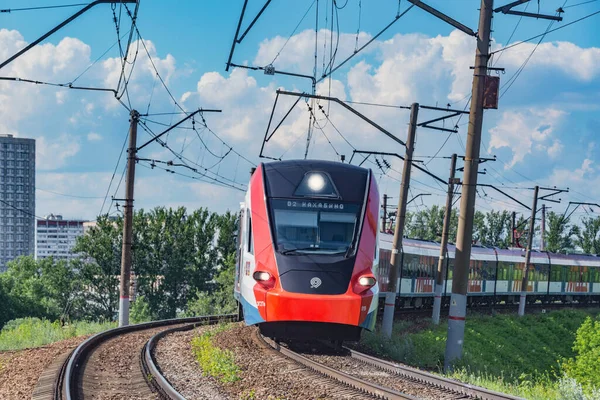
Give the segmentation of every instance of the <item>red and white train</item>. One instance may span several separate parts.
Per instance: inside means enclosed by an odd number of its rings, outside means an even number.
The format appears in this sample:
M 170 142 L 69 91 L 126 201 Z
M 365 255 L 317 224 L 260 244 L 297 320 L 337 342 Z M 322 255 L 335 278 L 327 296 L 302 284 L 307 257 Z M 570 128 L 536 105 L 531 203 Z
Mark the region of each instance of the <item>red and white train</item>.
M 339 341 L 358 340 L 362 329 L 373 330 L 377 311 L 379 287 L 377 281 L 379 218 L 379 194 L 375 178 L 370 170 L 342 163 L 311 160 L 295 160 L 260 164 L 252 174 L 245 200 L 241 206 L 235 286 L 235 297 L 242 308 L 245 321 L 248 325 L 257 324 L 263 334 L 276 338 L 321 338 Z

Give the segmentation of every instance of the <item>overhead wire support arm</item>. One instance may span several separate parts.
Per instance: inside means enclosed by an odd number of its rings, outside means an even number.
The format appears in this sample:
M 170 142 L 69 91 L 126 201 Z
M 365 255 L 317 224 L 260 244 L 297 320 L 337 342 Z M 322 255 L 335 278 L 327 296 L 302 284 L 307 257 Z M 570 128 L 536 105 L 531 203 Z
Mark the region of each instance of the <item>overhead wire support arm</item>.
M 350 111 L 357 116 L 372 126 L 379 130 L 387 136 L 396 142 L 404 146 L 406 145 L 405 142 L 400 139 L 364 115 L 348 105 L 340 99 L 334 97 L 318 95 L 309 94 L 297 92 L 292 92 L 278 89 L 277 92 L 279 94 L 302 97 L 312 98 L 316 99 L 332 101 L 340 105 Z
M 412 166 L 443 184 L 447 184 L 447 181 L 437 176 L 419 165 L 422 161 L 416 160 L 411 160 Z M 354 150 L 351 158 L 349 164 L 353 160 L 354 154 L 358 154 L 377 155 L 384 155 L 393 156 L 401 159 L 402 161 L 406 158 L 396 153 L 378 152 L 372 151 L 368 151 Z
M 531 210 L 531 207 L 525 204 L 498 188 L 490 184 L 477 184 L 477 186 L 484 187 L 488 187 L 493 189 L 505 196 L 509 198 L 528 210 Z
M 95 6 L 99 4 L 116 3 L 129 4 L 138 3 L 138 0 L 96 0 L 90 3 L 80 10 L 34 41 L 6 60 L 0 64 L 0 69 L 1 69 L 28 51 L 59 30 L 71 22 L 75 19 Z
M 241 36 L 239 34 L 247 6 L 248 0 L 244 0 L 244 2 L 241 13 L 238 23 L 234 39 L 233 40 L 225 70 L 228 71 L 230 66 L 235 66 L 231 62 L 235 49 L 236 44 L 240 44 L 263 13 L 271 2 L 271 0 L 267 0 L 261 9 L 254 18 L 246 29 Z
M 583 202 L 569 202 L 568 205 L 563 214 L 563 218 L 568 220 L 575 211 L 581 206 L 585 205 L 599 207 L 600 209 L 600 204 L 595 203 Z M 571 205 L 576 205 L 572 211 L 567 215 L 566 215 Z
M 471 36 L 476 36 L 476 33 L 471 29 L 459 22 L 448 16 L 428 5 L 419 0 L 408 0 L 409 2 L 418 7 L 451 25 L 465 33 Z
M 533 13 L 517 11 L 512 11 L 512 8 L 525 3 L 529 2 L 531 0 L 518 0 L 503 6 L 499 7 L 493 10 L 495 12 L 501 12 L 504 14 L 508 14 L 535 18 L 552 20 L 555 21 L 561 21 L 564 19 L 560 16 L 557 16 L 542 14 Z M 558 13 L 563 12 L 563 10 L 559 8 Z
M 184 118 L 175 124 L 171 126 L 142 145 L 137 148 L 135 152 L 138 152 L 145 147 L 151 143 L 160 139 L 164 135 L 184 122 L 188 120 L 198 113 L 209 112 L 222 112 L 222 110 L 210 109 L 199 109 L 193 112 L 192 112 Z
M 407 202 L 407 206 L 409 204 L 416 199 L 423 196 L 429 196 L 432 194 L 428 193 L 421 193 L 419 194 L 418 194 L 411 199 Z

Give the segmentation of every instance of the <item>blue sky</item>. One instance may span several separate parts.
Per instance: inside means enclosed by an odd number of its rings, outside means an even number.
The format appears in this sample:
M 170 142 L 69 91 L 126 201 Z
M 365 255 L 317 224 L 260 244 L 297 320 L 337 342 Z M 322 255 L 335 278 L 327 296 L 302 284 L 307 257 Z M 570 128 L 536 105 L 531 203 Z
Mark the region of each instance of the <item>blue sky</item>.
M 499 162 L 485 164 L 488 172 L 480 181 L 505 186 L 511 194 L 530 204 L 531 192 L 519 189 L 537 184 L 567 186 L 577 191 L 563 197 L 563 201 L 596 201 L 600 196 L 600 154 L 597 146 L 600 118 L 600 14 L 546 36 L 496 110 L 486 111 L 481 155 L 498 155 Z M 188 111 L 200 106 L 222 108 L 222 114 L 205 114 L 206 123 L 219 138 L 205 129 L 178 129 L 168 135 L 167 143 L 187 158 L 230 180 L 245 184 L 250 164 L 231 151 L 220 164 L 217 155 L 227 154 L 229 146 L 256 164 L 277 87 L 309 92 L 308 80 L 264 75 L 258 71 L 224 69 L 243 1 L 167 1 L 142 0 L 137 24 L 154 62 L 177 101 Z M 128 128 L 128 112 L 108 94 L 4 82 L 0 84 L 0 132 L 38 139 L 37 214 L 60 213 L 66 216 L 92 219 L 100 210 Z M 407 105 L 414 101 L 427 105 L 454 103 L 452 107 L 465 108 L 470 89 L 475 41 L 415 7 L 332 77 L 331 94 L 346 100 Z M 117 41 L 110 5 L 100 5 L 56 34 L 21 59 L 1 71 L 0 75 L 64 83 L 72 80 Z M 250 33 L 236 49 L 234 63 L 265 66 L 282 50 L 273 65 L 279 70 L 313 74 L 316 2 L 274 0 Z M 135 207 L 171 206 L 206 207 L 216 211 L 235 210 L 242 197 L 242 192 L 139 166 Z M 315 129 L 309 157 L 335 159 L 335 152 L 349 156 L 353 152 L 335 128 L 358 149 L 403 152 L 401 148 L 350 115 L 338 106 L 321 103 L 330 113 L 317 115 L 321 129 Z M 76 7 L 0 14 L 0 61 L 76 11 Z M 150 113 L 173 112 L 174 106 L 155 74 L 142 49 L 129 85 L 132 106 L 144 113 L 152 97 Z M 265 149 L 271 155 L 302 158 L 308 122 L 307 107 L 300 102 Z M 460 121 L 458 135 L 422 129 L 417 134 L 416 155 L 431 156 L 447 141 L 437 155 L 463 154 L 466 141 L 466 117 Z M 395 17 L 399 2 L 388 0 L 361 0 L 359 46 Z M 335 64 L 353 52 L 358 26 L 359 0 L 338 1 L 340 44 Z M 80 78 L 76 84 L 98 87 L 114 87 L 120 71 L 119 51 L 116 45 Z M 431 0 L 427 1 L 476 31 L 479 0 Z M 361 111 L 401 138 L 406 138 L 407 111 L 355 105 Z M 331 1 L 319 0 L 318 76 L 330 53 Z M 534 49 L 536 41 L 505 51 L 495 65 L 507 69 L 500 82 L 505 86 Z M 424 204 L 443 204 L 445 190 L 421 173 L 414 176 L 413 193 L 429 192 Z M 520 19 L 516 16 L 497 14 L 494 19 L 494 48 L 504 46 Z M 383 174 L 375 164 L 366 164 L 378 173 L 382 193 L 396 194 L 402 165 L 390 158 L 392 169 Z M 583 0 L 568 0 L 563 22 L 553 24 L 553 29 L 600 9 L 600 1 L 579 5 Z M 510 43 L 516 42 L 546 31 L 548 20 L 522 19 Z M 496 194 L 481 192 L 478 207 L 524 210 Z M 67 1 L 3 1 L 2 9 L 72 3 Z M 174 156 L 156 144 L 144 149 L 139 156 L 169 161 Z M 181 116 L 152 116 L 146 124 L 156 133 Z M 447 176 L 448 160 L 435 158 L 426 166 L 439 175 Z M 124 166 L 122 158 L 108 193 L 122 198 L 122 187 L 116 188 Z M 541 0 L 540 11 L 551 15 L 564 0 Z M 282 98 L 274 115 L 277 122 L 293 99 Z M 262 1 L 250 0 L 246 16 L 253 15 L 262 5 Z M 281 48 L 311 4 L 311 9 L 290 40 Z M 128 32 L 130 24 L 123 13 L 120 34 Z M 420 121 L 440 114 L 422 111 Z M 317 90 L 329 94 L 328 81 Z M 399 8 L 404 11 L 410 3 L 403 0 Z M 538 11 L 534 0 L 527 11 Z M 150 138 L 140 129 L 140 141 Z M 94 197 L 84 199 L 64 195 Z M 551 204 L 558 210 L 566 206 Z

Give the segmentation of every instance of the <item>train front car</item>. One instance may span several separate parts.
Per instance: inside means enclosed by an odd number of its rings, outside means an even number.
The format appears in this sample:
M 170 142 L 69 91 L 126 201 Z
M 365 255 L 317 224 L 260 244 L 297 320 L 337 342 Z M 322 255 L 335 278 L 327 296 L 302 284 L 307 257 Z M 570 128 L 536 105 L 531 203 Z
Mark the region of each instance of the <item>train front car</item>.
M 312 160 L 297 160 L 261 164 L 252 174 L 246 199 L 241 208 L 241 229 L 235 289 L 235 295 L 243 308 L 245 322 L 249 325 L 258 324 L 262 333 L 267 336 L 284 339 L 327 339 L 339 341 L 354 341 L 359 340 L 361 329 L 374 329 L 378 298 L 378 286 L 376 282 L 379 197 L 377 186 L 371 171 L 347 164 Z

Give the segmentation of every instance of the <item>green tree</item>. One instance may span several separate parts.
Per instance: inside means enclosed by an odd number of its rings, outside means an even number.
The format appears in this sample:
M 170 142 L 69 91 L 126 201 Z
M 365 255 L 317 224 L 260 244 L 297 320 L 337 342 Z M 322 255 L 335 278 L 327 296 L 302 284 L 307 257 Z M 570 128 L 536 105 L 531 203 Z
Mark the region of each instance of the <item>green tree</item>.
M 566 376 L 576 379 L 578 383 L 582 385 L 585 392 L 592 393 L 592 391 L 600 389 L 600 374 L 597 372 L 600 371 L 600 319 L 592 320 L 592 317 L 588 317 L 577 331 L 576 338 L 573 349 L 576 354 L 575 358 L 569 359 L 563 365 Z
M 134 220 L 135 237 L 134 242 L 133 263 L 137 281 L 138 293 L 143 296 L 148 303 L 151 313 L 158 318 L 172 318 L 185 309 L 188 302 L 198 291 L 206 291 L 212 287 L 211 281 L 213 277 L 217 260 L 217 251 L 213 243 L 217 222 L 216 215 L 205 209 L 199 209 L 188 215 L 185 208 L 171 209 L 158 207 L 147 213 L 141 210 L 136 213 Z
M 218 272 L 214 280 L 214 287 L 209 291 L 201 291 L 197 292 L 195 297 L 187 304 L 187 315 L 202 315 L 232 313 L 235 311 L 236 304 L 233 294 L 233 290 L 235 278 L 235 273 L 236 251 L 237 247 L 236 234 L 238 230 L 238 216 L 232 213 L 228 212 L 218 217 L 218 225 L 219 233 L 217 242 L 218 258 Z
M 78 238 L 73 251 L 81 255 L 79 259 L 73 262 L 74 266 L 79 272 L 82 288 L 82 297 L 85 302 L 85 316 L 91 319 L 110 320 L 114 319 L 118 310 L 119 282 L 121 258 L 122 234 L 122 217 L 115 221 L 109 220 L 106 216 L 98 217 L 96 226 L 91 228 L 89 233 Z
M 569 219 L 561 215 L 554 212 L 548 212 L 546 220 L 545 249 L 550 252 L 564 252 L 573 248 L 572 236 L 576 231 L 569 223 Z
M 407 214 L 405 230 L 405 237 L 421 240 L 440 241 L 441 239 L 445 207 L 434 205 L 433 206 L 417 212 Z M 449 242 L 455 242 L 456 238 L 456 232 L 458 224 L 458 218 L 456 210 L 452 209 L 449 230 Z
M 576 227 L 575 232 L 576 237 L 574 242 L 578 246 L 582 248 L 583 252 L 590 254 L 600 254 L 600 241 L 599 237 L 600 229 L 600 217 L 593 218 L 592 216 L 588 218 L 584 218 L 582 222 L 583 226 L 581 227 Z

